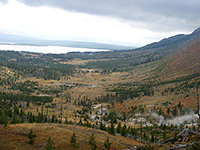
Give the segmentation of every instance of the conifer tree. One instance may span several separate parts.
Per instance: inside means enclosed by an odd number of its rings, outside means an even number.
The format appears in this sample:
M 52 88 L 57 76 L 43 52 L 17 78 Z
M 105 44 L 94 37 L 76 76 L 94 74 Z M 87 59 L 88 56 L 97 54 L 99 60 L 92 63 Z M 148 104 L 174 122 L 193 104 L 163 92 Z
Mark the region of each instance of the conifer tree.
M 68 124 L 68 121 L 66 116 L 65 120 L 65 124 Z
M 21 118 L 24 114 L 22 107 L 19 114 L 20 116 Z
M 153 132 L 151 134 L 151 141 L 152 143 L 156 140 L 155 139 Z
M 122 129 L 121 134 L 122 136 L 126 136 L 127 134 L 127 128 L 125 124 L 124 125 Z
M 49 137 L 49 138 L 45 147 L 46 150 L 51 150 L 55 149 L 53 140 Z
M 21 117 L 21 123 L 24 123 L 25 120 L 24 115 Z
M 117 128 L 117 133 L 121 133 L 121 127 L 122 129 L 121 125 L 121 122 L 119 122 Z
M 70 143 L 74 145 L 75 146 L 76 146 L 77 138 L 76 140 L 76 135 L 77 134 L 73 133 L 70 139 Z
M 163 132 L 163 136 L 162 136 L 165 141 L 166 138 L 166 132 Z
M 54 123 L 55 121 L 55 115 L 53 115 L 52 118 L 51 123 Z
M 30 113 L 29 116 L 29 122 L 32 123 L 34 122 L 32 113 Z
M 19 123 L 19 121 L 16 114 L 14 114 L 14 116 L 11 122 L 9 123 L 14 124 Z
M 111 144 L 109 140 L 109 138 L 108 136 L 104 143 L 104 146 L 106 150 L 110 150 L 111 146 Z
M 135 128 L 131 128 L 131 132 L 132 136 L 136 136 L 137 132 Z
M 44 122 L 48 122 L 48 120 L 47 116 L 44 116 Z
M 167 113 L 170 114 L 170 109 L 171 108 L 167 107 Z
M 115 129 L 113 121 L 111 122 L 111 126 L 109 132 L 109 133 L 114 135 L 115 133 Z
M 18 116 L 19 113 L 19 110 L 17 106 L 15 104 L 14 109 L 14 114 L 15 112 Z
M 42 121 L 41 115 L 39 111 L 37 118 L 37 123 L 41 123 Z
M 27 135 L 29 139 L 29 143 L 32 144 L 34 143 L 36 135 L 34 134 L 33 133 L 33 129 L 31 129 L 28 135 Z
M 0 122 L 2 122 L 4 129 L 6 129 L 8 122 L 7 118 L 4 114 L 2 117 L 0 116 L 2 120 Z
M 96 150 L 97 149 L 95 137 L 93 133 L 92 133 L 91 137 L 90 135 L 89 143 L 91 146 L 91 150 Z
M 176 116 L 177 114 L 177 106 L 175 106 L 173 112 L 173 116 Z

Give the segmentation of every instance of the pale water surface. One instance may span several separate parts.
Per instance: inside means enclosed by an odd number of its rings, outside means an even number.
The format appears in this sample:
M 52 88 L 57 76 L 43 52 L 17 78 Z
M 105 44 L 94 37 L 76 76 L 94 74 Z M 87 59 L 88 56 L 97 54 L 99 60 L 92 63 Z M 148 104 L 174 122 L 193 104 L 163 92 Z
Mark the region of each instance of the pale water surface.
M 2 44 L 2 46 L 0 43 L 0 50 L 3 50 L 8 51 L 6 50 L 21 51 L 33 52 L 42 53 L 52 53 L 56 54 L 72 52 L 97 52 L 104 51 L 108 51 L 110 50 L 98 49 L 81 48 L 68 47 L 56 46 L 34 46 L 18 45 L 6 45 Z

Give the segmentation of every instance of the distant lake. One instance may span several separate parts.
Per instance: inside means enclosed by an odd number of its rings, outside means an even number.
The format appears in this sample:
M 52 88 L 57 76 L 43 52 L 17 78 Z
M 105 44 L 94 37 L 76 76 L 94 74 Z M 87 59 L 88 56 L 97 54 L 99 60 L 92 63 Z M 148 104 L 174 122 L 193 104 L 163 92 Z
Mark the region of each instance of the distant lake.
M 19 45 L 14 45 L 10 44 L 6 45 L 7 44 L 3 44 L 1 45 L 0 43 L 0 50 L 3 50 L 8 51 L 6 50 L 21 51 L 33 52 L 42 53 L 52 53 L 57 54 L 73 52 L 95 52 L 108 51 L 110 50 L 98 49 L 81 48 L 68 47 L 56 46 L 35 46 Z

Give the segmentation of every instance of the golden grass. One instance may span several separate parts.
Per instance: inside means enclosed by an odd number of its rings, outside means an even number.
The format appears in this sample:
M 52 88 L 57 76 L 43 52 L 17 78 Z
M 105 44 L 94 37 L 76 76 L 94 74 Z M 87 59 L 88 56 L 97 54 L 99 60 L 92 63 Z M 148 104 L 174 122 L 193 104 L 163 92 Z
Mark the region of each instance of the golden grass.
M 77 101 L 80 94 L 82 100 L 83 96 L 87 97 L 93 101 L 95 101 L 95 97 L 101 96 L 111 92 L 107 91 L 106 88 L 112 89 L 116 83 L 126 83 L 139 82 L 143 83 L 143 79 L 151 77 L 151 70 L 155 67 L 151 64 L 147 65 L 140 65 L 140 67 L 135 67 L 134 71 L 119 73 L 121 72 L 116 72 L 108 74 L 104 74 L 91 72 L 85 73 L 77 73 L 72 76 L 68 76 L 68 78 L 63 77 L 60 81 L 54 80 L 46 80 L 33 78 L 29 78 L 29 80 L 34 81 L 38 81 L 40 87 L 45 88 L 51 87 L 54 89 L 60 88 L 59 84 L 60 85 L 64 85 L 62 84 L 67 83 L 73 85 L 79 84 L 77 86 L 67 90 L 62 93 L 65 94 L 66 92 L 70 93 L 72 102 L 70 105 L 70 103 L 64 104 L 65 100 L 61 101 L 63 102 L 63 118 L 67 117 L 68 118 L 74 114 L 74 110 L 81 109 L 79 106 L 74 106 L 74 101 Z M 154 92 L 155 92 L 154 96 L 144 96 L 140 98 L 137 98 L 133 100 L 126 101 L 122 104 L 116 104 L 114 109 L 118 112 L 127 112 L 131 106 L 142 105 L 152 105 L 161 104 L 167 101 L 175 101 L 181 99 L 187 95 L 194 95 L 194 91 L 187 92 L 177 95 L 173 93 L 162 95 L 161 92 L 165 90 L 165 88 L 171 87 L 175 87 L 177 84 L 167 84 L 154 88 Z M 49 115 L 54 115 L 59 116 L 60 114 L 61 98 L 53 98 L 56 102 L 57 106 L 53 109 L 48 109 Z M 31 111 L 35 114 L 37 114 L 36 110 L 37 106 L 34 106 L 29 109 L 26 108 L 25 112 Z M 162 81 L 170 79 L 168 78 L 162 80 Z M 41 111 L 41 105 L 38 110 Z M 43 113 L 46 114 L 46 108 Z M 55 96 L 56 95 L 50 95 Z M 67 109 L 64 108 L 67 107 Z M 116 93 L 111 93 L 114 94 Z
M 3 150 L 11 149 L 20 150 L 32 150 L 37 149 L 39 150 L 44 148 L 49 137 L 51 137 L 53 140 L 55 144 L 56 149 L 63 150 L 69 149 L 69 150 L 73 149 L 86 150 L 90 149 L 90 145 L 88 144 L 89 138 L 93 132 L 94 134 L 97 142 L 97 146 L 99 150 L 103 148 L 103 144 L 107 136 L 108 137 L 109 137 L 112 144 L 111 147 L 112 150 L 116 150 L 128 147 L 129 146 L 133 146 L 141 144 L 133 140 L 130 140 L 124 137 L 111 135 L 106 132 L 94 129 L 83 127 L 73 125 L 55 124 L 18 124 L 16 125 L 9 125 L 8 129 L 3 131 L 2 126 L 0 129 L 1 130 L 0 135 L 0 149 Z M 33 129 L 34 134 L 36 134 L 35 143 L 32 145 L 29 144 L 29 140 L 26 136 L 14 134 L 15 132 L 28 134 L 31 128 L 32 129 Z M 81 147 L 77 148 L 76 148 L 70 144 L 70 138 L 74 131 L 77 137 L 77 141 Z
M 70 61 L 64 62 L 59 62 L 62 64 L 78 65 L 85 65 L 90 62 L 103 61 L 115 60 L 117 59 L 92 59 L 84 60 L 76 58 Z

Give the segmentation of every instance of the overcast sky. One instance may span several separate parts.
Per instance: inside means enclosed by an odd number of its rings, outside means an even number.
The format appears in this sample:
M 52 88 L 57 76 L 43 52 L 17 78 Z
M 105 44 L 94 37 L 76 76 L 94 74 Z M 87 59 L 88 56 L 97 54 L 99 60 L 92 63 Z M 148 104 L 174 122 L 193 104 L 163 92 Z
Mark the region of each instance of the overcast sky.
M 20 35 L 24 35 L 43 39 L 60 40 L 68 40 L 85 41 L 107 43 L 123 45 L 140 46 L 163 39 L 164 38 L 181 33 L 188 34 L 200 26 L 200 0 L 120 0 L 0 0 L 0 32 Z

